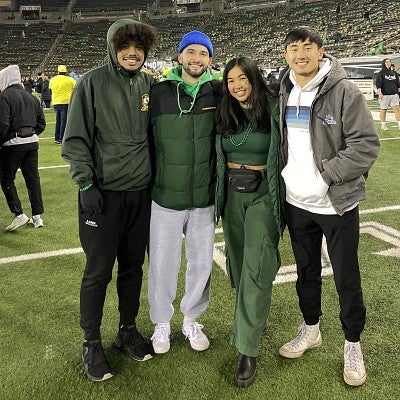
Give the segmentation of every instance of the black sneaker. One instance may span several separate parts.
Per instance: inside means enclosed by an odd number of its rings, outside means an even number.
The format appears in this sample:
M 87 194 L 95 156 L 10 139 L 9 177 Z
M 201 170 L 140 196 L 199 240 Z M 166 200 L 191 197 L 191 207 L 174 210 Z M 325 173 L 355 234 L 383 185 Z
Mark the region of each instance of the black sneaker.
M 150 340 L 147 340 L 140 334 L 135 325 L 128 326 L 121 326 L 120 330 L 114 343 L 115 347 L 119 349 L 121 352 L 125 352 L 135 360 L 138 361 L 146 361 L 152 358 L 155 353 L 152 344 Z
M 103 381 L 108 379 L 112 377 L 111 367 L 107 359 L 105 354 L 100 340 L 90 341 L 85 340 L 83 344 L 82 359 L 84 366 L 85 372 L 88 378 L 93 381 Z

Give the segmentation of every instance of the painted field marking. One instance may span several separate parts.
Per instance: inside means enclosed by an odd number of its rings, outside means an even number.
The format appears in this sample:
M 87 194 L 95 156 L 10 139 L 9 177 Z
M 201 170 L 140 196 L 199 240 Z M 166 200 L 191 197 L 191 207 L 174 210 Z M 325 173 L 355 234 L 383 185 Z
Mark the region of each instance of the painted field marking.
M 372 221 L 370 222 L 364 222 L 360 224 L 360 233 L 363 234 L 367 233 L 394 246 L 393 248 L 386 250 L 374 253 L 378 255 L 385 256 L 395 257 L 400 259 L 400 232 L 393 228 Z M 0 258 L 0 264 L 7 264 L 17 262 L 60 256 L 83 253 L 83 249 L 80 247 L 77 248 L 63 249 L 45 252 L 35 253 L 9 257 Z M 275 280 L 274 284 L 287 282 L 296 280 L 296 267 L 294 263 L 293 265 L 281 267 Z M 225 243 L 223 241 L 214 243 L 214 261 L 226 274 L 225 259 Z M 325 240 L 323 240 L 321 257 L 322 265 L 322 276 L 332 275 L 332 268 L 330 263 Z M 369 209 L 360 211 L 360 214 L 368 214 L 394 211 L 400 209 L 400 205 Z M 223 233 L 222 228 L 216 228 L 215 233 L 219 234 Z
M 62 256 L 66 255 L 83 253 L 83 249 L 80 247 L 78 248 L 74 248 L 57 250 L 45 252 L 36 253 L 32 253 L 23 255 L 8 257 L 4 258 L 0 258 L 0 264 L 6 264 L 15 262 L 28 261 L 36 259 L 49 258 L 49 257 Z
M 360 223 L 360 234 L 369 234 L 377 238 L 394 246 L 393 248 L 375 253 L 376 255 L 394 257 L 400 259 L 400 231 L 379 223 L 371 221 Z M 297 280 L 296 268 L 296 264 L 286 266 L 282 266 L 279 270 L 276 278 L 274 284 L 289 282 Z M 217 242 L 214 246 L 214 262 L 226 273 L 225 242 Z M 332 275 L 333 272 L 328 253 L 325 238 L 323 239 L 321 255 L 322 271 L 322 276 Z M 389 211 L 400 210 L 400 205 L 395 206 L 385 207 L 360 211 L 360 214 L 370 214 L 380 212 L 385 212 Z M 222 233 L 222 228 L 216 229 L 216 233 Z
M 37 168 L 40 170 L 52 169 L 63 168 L 69 167 L 69 164 L 66 164 L 62 165 L 52 166 L 42 167 Z

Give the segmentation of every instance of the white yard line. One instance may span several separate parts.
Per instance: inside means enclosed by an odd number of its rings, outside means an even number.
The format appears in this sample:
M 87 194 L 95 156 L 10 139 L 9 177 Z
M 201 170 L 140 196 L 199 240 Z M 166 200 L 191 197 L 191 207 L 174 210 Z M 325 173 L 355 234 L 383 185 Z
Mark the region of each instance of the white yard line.
M 0 264 L 6 264 L 14 262 L 26 261 L 29 260 L 47 258 L 56 256 L 60 256 L 72 254 L 78 254 L 83 252 L 83 248 L 71 248 L 69 249 L 64 249 L 46 252 L 34 253 L 24 255 L 2 258 L 0 258 Z
M 41 170 L 51 169 L 64 168 L 69 167 L 69 164 L 65 164 L 63 165 L 54 166 L 40 167 L 37 169 Z
M 400 210 L 400 205 L 393 205 L 395 206 L 390 206 L 377 208 L 373 209 L 360 210 L 360 213 L 361 215 L 374 213 L 387 212 L 393 211 Z
M 383 138 L 378 139 L 381 141 L 397 140 L 398 140 L 400 139 L 400 135 L 399 137 Z
M 17 256 L 8 257 L 0 258 L 0 264 L 6 264 L 16 262 L 26 261 L 36 259 L 46 258 L 58 256 L 62 256 L 72 254 L 78 254 L 83 252 L 83 248 L 78 248 L 62 249 L 58 250 L 28 254 Z M 360 211 L 360 214 L 367 214 L 387 212 L 398 210 L 400 210 L 400 205 L 396 205 L 394 206 L 382 207 L 373 209 L 369 209 Z M 223 233 L 222 228 L 216 228 L 215 233 Z M 219 245 L 216 242 L 215 245 Z

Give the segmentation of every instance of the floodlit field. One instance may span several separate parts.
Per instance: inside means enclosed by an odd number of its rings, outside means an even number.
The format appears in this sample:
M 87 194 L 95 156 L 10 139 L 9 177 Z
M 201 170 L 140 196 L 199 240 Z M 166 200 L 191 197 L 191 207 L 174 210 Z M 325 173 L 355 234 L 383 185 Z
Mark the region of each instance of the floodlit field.
M 272 308 L 268 326 L 263 338 L 255 385 L 245 389 L 236 388 L 232 383 L 237 353 L 228 343 L 232 319 L 234 295 L 223 269 L 222 243 L 224 235 L 217 230 L 214 269 L 212 279 L 212 296 L 210 306 L 200 321 L 211 341 L 211 348 L 203 353 L 193 352 L 181 332 L 182 316 L 179 311 L 179 303 L 182 296 L 185 261 L 183 261 L 177 298 L 175 304 L 176 313 L 171 323 L 172 339 L 170 352 L 144 363 L 136 362 L 121 354 L 111 346 L 118 327 L 117 299 L 114 281 L 110 284 L 105 306 L 102 330 L 104 347 L 114 370 L 114 379 L 101 383 L 89 382 L 84 374 L 80 359 L 82 335 L 79 325 L 79 289 L 85 258 L 80 247 L 77 228 L 77 188 L 69 178 L 68 167 L 60 155 L 61 148 L 53 143 L 54 113 L 49 109 L 46 113 L 47 128 L 40 138 L 39 160 L 45 211 L 43 215 L 44 228 L 36 229 L 26 226 L 8 234 L 4 230 L 13 217 L 0 194 L 0 398 L 4 400 L 153 399 L 235 399 L 302 400 L 363 399 L 386 400 L 398 398 L 399 344 L 400 268 L 400 133 L 395 122 L 389 123 L 390 131 L 380 132 L 381 148 L 378 160 L 370 173 L 367 183 L 367 200 L 361 204 L 361 240 L 359 253 L 367 315 L 367 322 L 362 341 L 368 377 L 364 386 L 357 388 L 346 387 L 342 377 L 344 338 L 340 327 L 338 301 L 328 262 L 324 261 L 322 336 L 324 345 L 295 360 L 284 359 L 278 353 L 278 348 L 295 334 L 301 321 L 294 285 L 294 262 L 287 233 L 281 243 L 283 265 L 274 287 Z M 143 334 L 149 337 L 154 331 L 148 315 L 147 290 L 147 266 L 146 262 L 142 294 L 142 304 L 137 323 Z M 25 213 L 32 216 L 22 176 L 18 173 L 17 182 Z M 369 104 L 375 116 L 378 109 L 376 101 Z

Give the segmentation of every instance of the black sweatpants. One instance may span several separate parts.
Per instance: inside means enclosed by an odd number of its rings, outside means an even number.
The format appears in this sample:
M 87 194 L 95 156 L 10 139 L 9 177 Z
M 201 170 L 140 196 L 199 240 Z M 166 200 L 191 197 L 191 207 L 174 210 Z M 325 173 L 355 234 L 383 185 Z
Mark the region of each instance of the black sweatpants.
M 16 215 L 23 214 L 23 209 L 17 191 L 15 184 L 16 172 L 20 168 L 25 181 L 31 206 L 32 215 L 38 215 L 44 213 L 39 173 L 38 170 L 38 149 L 28 150 L 18 150 L 17 146 L 4 146 L 0 152 L 0 176 L 1 186 L 7 202 L 10 211 Z
M 342 215 L 324 215 L 312 213 L 286 203 L 286 216 L 293 250 L 297 266 L 297 276 L 296 288 L 299 300 L 299 305 L 306 324 L 311 325 L 317 324 L 322 313 L 321 306 L 322 283 L 321 274 L 322 270 L 321 255 L 322 238 L 325 234 L 328 252 L 332 266 L 336 288 L 339 297 L 340 313 L 340 318 L 345 337 L 349 341 L 355 342 L 360 340 L 360 336 L 365 324 L 366 311 L 363 300 L 358 259 L 359 227 L 359 211 L 358 206 Z
M 103 201 L 103 207 L 102 214 L 91 215 L 82 211 L 79 205 L 79 231 L 81 243 L 86 256 L 86 265 L 81 285 L 80 300 L 81 326 L 87 340 L 93 340 L 101 338 L 100 329 L 107 286 L 112 278 L 112 271 L 116 258 L 118 262 L 117 287 L 119 302 L 120 324 L 129 325 L 134 323 L 139 310 L 142 279 L 142 267 L 148 242 L 151 200 L 148 188 L 142 190 L 121 192 L 102 191 Z

